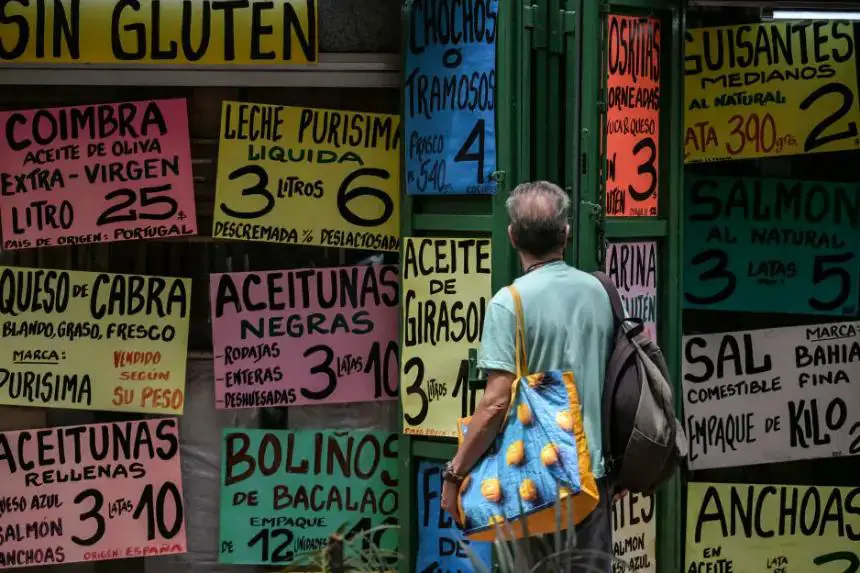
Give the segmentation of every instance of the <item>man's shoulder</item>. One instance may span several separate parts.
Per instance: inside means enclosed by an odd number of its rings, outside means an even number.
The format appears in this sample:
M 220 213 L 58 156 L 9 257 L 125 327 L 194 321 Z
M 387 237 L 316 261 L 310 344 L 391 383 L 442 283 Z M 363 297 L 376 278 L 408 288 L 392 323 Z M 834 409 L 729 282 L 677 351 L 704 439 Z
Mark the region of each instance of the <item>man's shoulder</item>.
M 514 306 L 513 297 L 508 286 L 507 286 L 500 289 L 491 299 L 490 304 L 507 310 L 513 312 L 514 310 Z

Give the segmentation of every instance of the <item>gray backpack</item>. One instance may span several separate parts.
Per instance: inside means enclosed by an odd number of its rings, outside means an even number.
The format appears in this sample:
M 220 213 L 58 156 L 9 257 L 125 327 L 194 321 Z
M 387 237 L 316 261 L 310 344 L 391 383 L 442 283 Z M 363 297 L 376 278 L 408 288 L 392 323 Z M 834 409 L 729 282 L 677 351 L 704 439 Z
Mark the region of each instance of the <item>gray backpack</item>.
M 608 276 L 600 271 L 593 275 L 601 282 L 611 301 L 615 331 L 614 346 L 606 367 L 602 401 L 603 450 L 607 473 L 615 492 L 629 491 L 635 493 L 650 494 L 671 477 L 687 455 L 687 440 L 683 427 L 676 417 L 668 369 L 662 352 L 656 343 L 643 333 L 644 327 L 642 320 L 635 318 L 627 318 L 618 291 Z

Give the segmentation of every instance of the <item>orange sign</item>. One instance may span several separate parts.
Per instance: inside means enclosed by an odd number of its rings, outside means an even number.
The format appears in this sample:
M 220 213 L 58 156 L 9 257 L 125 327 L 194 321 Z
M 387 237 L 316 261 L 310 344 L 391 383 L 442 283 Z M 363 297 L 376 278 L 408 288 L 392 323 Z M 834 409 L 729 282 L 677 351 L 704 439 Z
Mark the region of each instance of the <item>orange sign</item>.
M 607 216 L 656 216 L 659 190 L 658 162 L 661 68 L 660 53 L 661 25 L 659 19 L 609 15 L 607 130 L 607 169 L 606 212 Z

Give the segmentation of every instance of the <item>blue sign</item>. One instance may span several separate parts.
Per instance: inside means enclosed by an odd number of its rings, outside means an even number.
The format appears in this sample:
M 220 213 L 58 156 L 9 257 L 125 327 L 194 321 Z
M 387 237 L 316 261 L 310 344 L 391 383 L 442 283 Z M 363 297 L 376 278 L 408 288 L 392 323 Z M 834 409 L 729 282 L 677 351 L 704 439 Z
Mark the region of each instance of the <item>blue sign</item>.
M 443 464 L 421 460 L 418 465 L 417 486 L 419 536 L 418 540 L 417 561 L 414 571 L 418 573 L 471 573 L 475 570 L 463 545 L 468 546 L 473 556 L 490 568 L 492 545 L 488 543 L 471 543 L 465 539 L 463 533 L 456 525 L 451 517 L 441 511 L 440 501 L 442 489 L 442 476 Z
M 405 140 L 407 193 L 412 195 L 433 194 L 494 194 L 498 188 L 492 176 L 496 169 L 495 108 L 496 84 L 496 41 L 498 30 L 498 0 L 465 0 L 461 2 L 438 2 L 427 0 L 413 0 L 410 18 L 405 87 Z
M 684 307 L 700 309 L 853 316 L 857 314 L 860 284 L 860 197 L 856 184 L 772 179 L 692 176 L 686 179 L 684 223 Z

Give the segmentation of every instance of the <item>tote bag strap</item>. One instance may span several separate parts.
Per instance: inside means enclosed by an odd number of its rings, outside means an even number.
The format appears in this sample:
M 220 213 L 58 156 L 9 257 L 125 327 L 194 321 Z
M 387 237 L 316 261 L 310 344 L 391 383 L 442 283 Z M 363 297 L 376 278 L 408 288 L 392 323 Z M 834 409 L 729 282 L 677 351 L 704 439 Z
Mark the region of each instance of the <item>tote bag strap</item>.
M 523 377 L 528 375 L 528 368 L 526 348 L 526 343 L 524 319 L 523 307 L 521 297 L 515 286 L 511 285 L 507 287 L 512 296 L 514 302 L 516 321 L 515 351 L 516 353 L 516 383 Z

